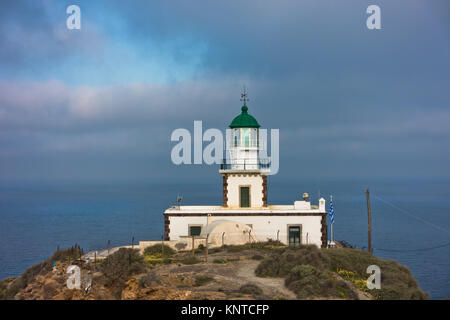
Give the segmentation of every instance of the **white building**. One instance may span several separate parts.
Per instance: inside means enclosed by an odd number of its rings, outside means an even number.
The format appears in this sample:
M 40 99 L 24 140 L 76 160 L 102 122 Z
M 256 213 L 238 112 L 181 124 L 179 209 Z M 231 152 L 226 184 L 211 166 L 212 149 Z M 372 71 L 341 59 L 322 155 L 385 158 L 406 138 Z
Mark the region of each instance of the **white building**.
M 267 180 L 271 164 L 259 159 L 259 125 L 255 118 L 248 114 L 248 109 L 244 101 L 241 114 L 236 117 L 230 125 L 232 146 L 228 153 L 228 159 L 224 161 L 219 172 L 223 178 L 223 204 L 214 206 L 175 206 L 168 209 L 164 212 L 165 233 L 165 240 L 170 242 L 187 240 L 194 236 L 205 239 L 208 235 L 208 245 L 213 246 L 219 246 L 225 244 L 238 244 L 257 241 L 278 240 L 288 245 L 307 244 L 314 244 L 320 247 L 327 247 L 327 233 L 325 199 L 321 198 L 316 206 L 310 204 L 307 193 L 303 194 L 303 199 L 288 205 L 271 205 L 267 203 L 268 195 Z

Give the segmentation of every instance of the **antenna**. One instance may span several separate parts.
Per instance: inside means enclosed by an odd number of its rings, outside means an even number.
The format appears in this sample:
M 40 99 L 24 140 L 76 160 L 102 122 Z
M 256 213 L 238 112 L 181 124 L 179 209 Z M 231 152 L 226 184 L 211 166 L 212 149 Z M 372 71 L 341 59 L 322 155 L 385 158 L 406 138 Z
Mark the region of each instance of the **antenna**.
M 177 199 L 178 208 L 179 210 L 182 200 L 182 195 L 178 194 Z
M 243 89 L 243 94 L 242 92 L 240 101 L 242 101 L 244 106 L 246 106 L 246 102 L 249 101 L 248 96 L 247 98 L 246 87 L 244 84 Z

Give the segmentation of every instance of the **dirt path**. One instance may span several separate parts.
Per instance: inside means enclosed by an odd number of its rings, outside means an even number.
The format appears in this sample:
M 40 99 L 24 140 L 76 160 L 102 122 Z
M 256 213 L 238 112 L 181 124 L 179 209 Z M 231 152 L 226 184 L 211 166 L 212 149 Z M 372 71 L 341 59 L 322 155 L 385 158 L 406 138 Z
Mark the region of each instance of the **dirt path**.
M 273 297 L 282 295 L 286 299 L 296 299 L 296 295 L 291 291 L 287 289 L 284 285 L 284 279 L 280 278 L 263 278 L 255 276 L 255 270 L 259 263 L 259 261 L 249 260 L 244 260 L 238 267 L 237 273 L 237 277 L 242 279 L 246 282 L 253 283 L 261 287 L 261 288 L 265 294 Z

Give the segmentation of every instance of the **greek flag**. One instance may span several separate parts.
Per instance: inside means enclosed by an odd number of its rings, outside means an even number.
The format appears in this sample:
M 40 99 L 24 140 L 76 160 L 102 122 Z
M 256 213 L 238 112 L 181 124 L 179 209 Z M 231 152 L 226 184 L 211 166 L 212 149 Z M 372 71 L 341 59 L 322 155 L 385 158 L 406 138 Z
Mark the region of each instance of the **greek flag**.
M 333 202 L 332 195 L 330 198 L 330 213 L 329 211 L 330 219 L 331 223 L 334 223 L 334 215 Z

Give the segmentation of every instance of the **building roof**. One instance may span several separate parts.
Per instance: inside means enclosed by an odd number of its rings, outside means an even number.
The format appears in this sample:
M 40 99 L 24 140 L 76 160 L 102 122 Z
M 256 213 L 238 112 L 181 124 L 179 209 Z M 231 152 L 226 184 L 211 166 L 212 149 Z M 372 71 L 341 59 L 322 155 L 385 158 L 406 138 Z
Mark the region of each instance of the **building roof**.
M 248 208 L 232 208 L 220 206 L 174 206 L 165 210 L 164 214 L 173 215 L 209 215 L 207 214 L 216 215 L 248 215 L 259 214 L 263 215 L 292 214 L 326 214 L 325 208 L 320 208 L 317 206 L 310 206 L 309 208 L 305 206 L 285 205 L 269 205 L 268 207 Z
M 242 113 L 233 119 L 232 123 L 228 126 L 231 128 L 259 128 L 260 126 L 255 118 L 249 114 L 248 113 L 248 107 L 245 105 L 241 107 Z

